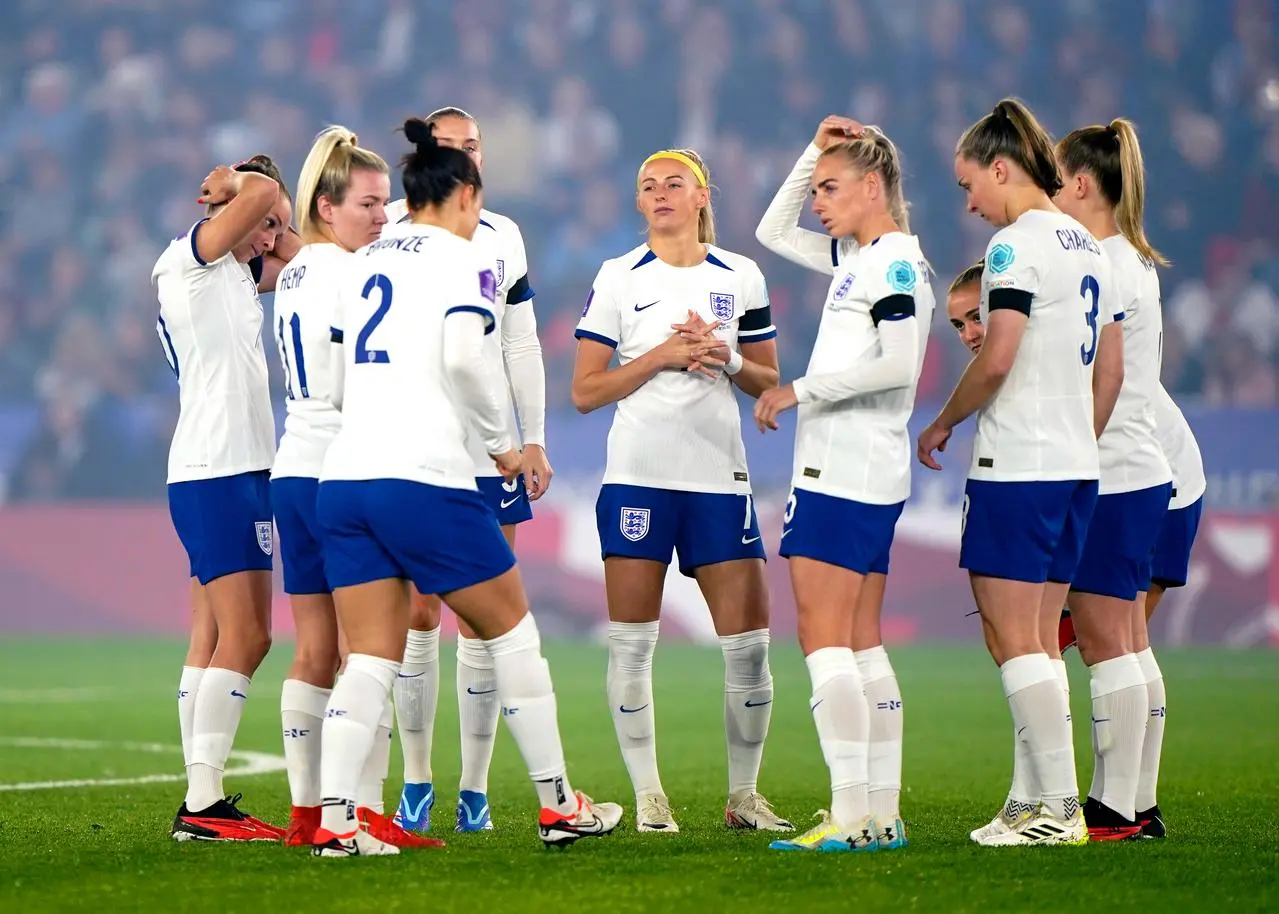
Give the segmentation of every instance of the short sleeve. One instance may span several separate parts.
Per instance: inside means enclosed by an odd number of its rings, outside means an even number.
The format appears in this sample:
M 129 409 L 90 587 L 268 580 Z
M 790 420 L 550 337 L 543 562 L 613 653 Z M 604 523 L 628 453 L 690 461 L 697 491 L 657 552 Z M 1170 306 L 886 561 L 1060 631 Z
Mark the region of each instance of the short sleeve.
M 197 238 L 199 230 L 209 220 L 205 218 L 199 220 L 190 227 L 185 234 L 187 244 L 185 250 L 189 257 L 184 258 L 184 266 L 188 269 L 192 267 L 205 268 L 210 265 L 201 256 L 198 249 Z M 185 236 L 179 236 L 180 239 Z
M 577 339 L 590 339 L 615 349 L 618 347 L 621 333 L 620 318 L 616 292 L 609 274 L 609 264 L 604 264 L 598 273 L 585 302 L 575 333 Z
M 1107 257 L 1098 265 L 1098 274 L 1096 278 L 1098 287 L 1098 326 L 1104 326 L 1110 323 L 1123 321 L 1137 308 L 1137 286 L 1114 261 Z
M 497 280 L 493 269 L 481 263 L 478 257 L 472 256 L 461 260 L 458 267 L 453 273 L 452 280 L 448 285 L 448 294 L 445 316 L 461 313 L 474 313 L 484 318 L 485 334 L 492 333 L 496 325 L 494 310 L 497 294 Z
M 352 286 L 356 279 L 355 262 L 357 256 L 352 256 L 337 264 L 330 279 L 337 291 L 331 298 L 329 321 L 331 343 L 344 344 L 345 312 L 345 298 L 352 293 Z
M 755 269 L 746 289 L 745 309 L 738 322 L 738 343 L 762 342 L 776 337 L 777 333 L 771 317 L 771 310 L 766 281 L 761 271 Z
M 995 234 L 988 246 L 985 257 L 985 267 L 982 278 L 983 292 L 988 294 L 992 290 L 1009 289 L 1036 295 L 1040 293 L 1042 280 L 1039 261 L 1039 251 L 1020 233 L 1005 229 Z

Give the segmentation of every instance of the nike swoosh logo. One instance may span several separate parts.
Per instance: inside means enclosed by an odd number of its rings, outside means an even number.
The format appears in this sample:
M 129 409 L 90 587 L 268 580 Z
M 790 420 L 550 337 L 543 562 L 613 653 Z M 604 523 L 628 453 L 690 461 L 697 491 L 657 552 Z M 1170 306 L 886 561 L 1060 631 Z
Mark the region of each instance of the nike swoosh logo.
M 237 697 L 243 699 L 247 699 L 247 695 L 237 690 L 232 689 L 230 693 L 232 697 Z
M 491 694 L 497 691 L 497 688 L 477 691 L 468 686 L 466 690 L 467 694 L 474 695 L 480 695 Z
M 500 504 L 501 509 L 505 509 L 513 505 L 519 501 L 521 497 L 517 496 L 509 500 L 503 499 Z
M 792 532 L 793 528 L 789 528 L 782 531 L 781 538 L 783 539 Z
M 399 673 L 398 678 L 408 679 L 417 678 L 423 675 L 425 671 L 414 674 L 407 674 Z
M 771 699 L 761 702 L 753 702 L 749 700 L 745 702 L 745 708 L 756 708 L 765 706 L 771 704 L 773 700 Z
M 643 306 L 637 305 L 639 304 L 634 305 L 634 312 L 640 312 L 649 308 L 659 303 L 661 301 L 658 300 Z
M 756 536 L 751 538 L 743 537 L 741 541 L 743 545 L 749 545 L 757 541 L 762 537 Z
M 624 706 L 619 706 L 619 712 L 628 714 L 640 712 L 650 706 L 646 703 L 645 705 L 635 708 L 628 708 Z
M 810 704 L 810 712 L 814 711 L 819 706 L 824 702 L 824 698 Z

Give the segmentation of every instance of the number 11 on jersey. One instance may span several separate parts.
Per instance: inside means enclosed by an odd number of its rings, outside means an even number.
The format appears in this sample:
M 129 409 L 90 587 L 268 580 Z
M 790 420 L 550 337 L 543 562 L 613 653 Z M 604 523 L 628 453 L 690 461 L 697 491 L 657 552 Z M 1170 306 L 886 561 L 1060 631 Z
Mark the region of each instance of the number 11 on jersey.
M 282 315 L 277 322 L 277 342 L 279 346 L 285 378 L 286 394 L 289 399 L 308 399 L 309 395 L 306 375 L 305 360 L 301 337 L 300 318 L 295 311 L 288 323 L 293 359 L 292 364 L 289 357 L 290 341 L 286 341 L 286 325 Z

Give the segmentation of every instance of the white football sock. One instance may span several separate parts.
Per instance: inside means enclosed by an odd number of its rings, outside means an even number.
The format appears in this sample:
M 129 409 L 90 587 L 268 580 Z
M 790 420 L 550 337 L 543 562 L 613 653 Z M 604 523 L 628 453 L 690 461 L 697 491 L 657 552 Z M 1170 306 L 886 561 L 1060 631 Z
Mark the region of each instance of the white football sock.
M 1151 649 L 1148 648 L 1137 654 L 1142 669 L 1148 696 L 1148 714 L 1141 756 L 1141 765 L 1135 804 L 1137 812 L 1146 812 L 1157 805 L 1157 788 L 1166 716 L 1166 692 L 1161 670 Z
M 1065 694 L 1052 663 L 1047 653 L 1034 653 L 1011 658 L 1000 667 L 1001 678 L 1019 737 L 1028 744 L 1030 759 L 1043 804 L 1049 813 L 1063 819 L 1070 819 L 1079 808 L 1072 739 Z
M 333 689 L 328 705 L 322 733 L 321 769 L 322 827 L 337 835 L 346 836 L 358 827 L 355 815 L 355 804 L 362 773 L 375 741 L 379 722 L 382 717 L 400 666 L 398 662 L 364 654 L 353 653 L 348 656 L 345 670 Z
M 767 628 L 729 636 L 720 636 L 720 642 L 725 664 L 724 721 L 728 754 L 729 793 L 732 797 L 756 791 L 765 740 L 768 732 L 774 695 L 772 678 L 768 662 L 770 636 Z
M 388 696 L 382 715 L 379 719 L 373 744 L 362 771 L 356 798 L 357 807 L 370 809 L 379 814 L 384 814 L 384 784 L 389 772 L 389 765 L 394 717 L 394 703 L 392 697 Z
M 880 645 L 854 653 L 863 682 L 870 719 L 869 771 L 870 785 L 869 797 L 872 816 L 881 824 L 892 825 L 900 815 L 899 804 L 901 786 L 902 748 L 904 721 L 901 694 L 894 670 L 884 647 Z
M 1130 653 L 1089 666 L 1091 688 L 1095 770 L 1089 796 L 1131 821 L 1135 818 L 1136 798 L 1149 706 L 1144 674 L 1139 660 L 1135 654 Z
M 806 657 L 812 685 L 810 708 L 817 729 L 821 749 L 830 772 L 832 791 L 831 816 L 843 828 L 855 828 L 870 814 L 869 797 L 869 742 L 870 716 L 856 660 L 850 647 L 826 647 L 813 652 Z
M 461 774 L 458 789 L 487 794 L 488 779 L 501 709 L 493 661 L 482 640 L 467 638 L 459 635 L 457 641 L 456 683 L 461 737 Z
M 191 745 L 196 695 L 205 670 L 204 668 L 183 666 L 178 692 L 178 708 L 181 738 L 185 768 L 191 765 Z
M 543 807 L 554 809 L 563 814 L 572 814 L 578 809 L 578 803 L 568 781 L 557 719 L 556 701 L 548 665 L 540 653 L 540 637 L 532 614 L 527 614 L 509 632 L 484 643 L 493 660 L 503 715 L 525 761 Z
M 437 710 L 440 677 L 439 662 L 439 647 L 440 627 L 427 631 L 410 630 L 407 637 L 403 663 L 394 685 L 394 703 L 404 762 L 404 779 L 406 783 L 430 783 L 433 777 L 431 761 L 433 733 Z
M 204 810 L 224 798 L 223 773 L 233 744 L 249 689 L 250 678 L 231 670 L 211 667 L 204 672 L 197 691 L 192 723 L 191 762 L 188 772 L 187 810 L 194 813 Z
M 296 807 L 315 807 L 320 805 L 320 762 L 321 736 L 325 713 L 331 690 L 318 687 L 301 680 L 289 679 L 283 683 L 281 698 L 281 712 L 285 761 L 292 805 Z
M 606 677 L 606 692 L 621 752 L 637 797 L 664 793 L 658 772 L 655 739 L 655 720 L 652 689 L 652 668 L 659 627 L 659 622 L 639 623 L 610 622 L 608 628 L 609 659 Z

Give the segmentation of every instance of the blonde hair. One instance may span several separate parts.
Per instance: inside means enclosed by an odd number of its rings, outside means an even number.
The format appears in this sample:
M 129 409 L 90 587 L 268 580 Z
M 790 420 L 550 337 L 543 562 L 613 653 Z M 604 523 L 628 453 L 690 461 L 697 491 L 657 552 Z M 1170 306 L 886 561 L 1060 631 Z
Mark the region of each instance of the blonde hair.
M 909 234 L 908 204 L 904 197 L 900 159 L 897 148 L 878 127 L 865 126 L 861 135 L 829 146 L 822 152 L 822 157 L 842 155 L 849 165 L 865 173 L 878 172 L 884 182 L 890 214 L 902 232 Z
M 1005 158 L 1014 162 L 1051 198 L 1064 186 L 1053 152 L 1052 140 L 1027 106 L 1017 98 L 1005 98 L 998 103 L 993 110 L 967 129 L 958 141 L 956 154 L 987 168 L 997 158 Z
M 1105 126 L 1097 125 L 1077 129 L 1066 136 L 1057 146 L 1057 153 L 1065 170 L 1072 175 L 1084 171 L 1095 177 L 1103 196 L 1113 209 L 1116 223 L 1121 233 L 1147 262 L 1164 266 L 1171 264 L 1148 240 L 1143 227 L 1145 187 L 1143 158 L 1133 122 L 1118 117 Z
M 985 261 L 983 257 L 959 274 L 951 283 L 948 290 L 948 295 L 952 295 L 970 284 L 980 282 L 985 268 Z
M 358 147 L 358 138 L 348 128 L 334 125 L 325 128 L 317 136 L 304 162 L 298 182 L 298 222 L 300 234 L 304 237 L 320 234 L 320 219 L 318 211 L 318 201 L 321 196 L 327 197 L 335 205 L 341 204 L 350 186 L 352 172 L 358 170 L 370 171 L 389 175 L 389 166 L 377 153 Z
M 664 150 L 649 157 L 644 164 L 659 158 L 667 158 L 677 162 L 682 157 L 692 162 L 696 167 L 693 171 L 695 180 L 698 185 L 707 189 L 708 197 L 706 205 L 699 210 L 698 219 L 698 242 L 705 244 L 715 244 L 716 238 L 713 209 L 710 197 L 712 190 L 710 170 L 701 155 L 691 148 L 681 148 Z

